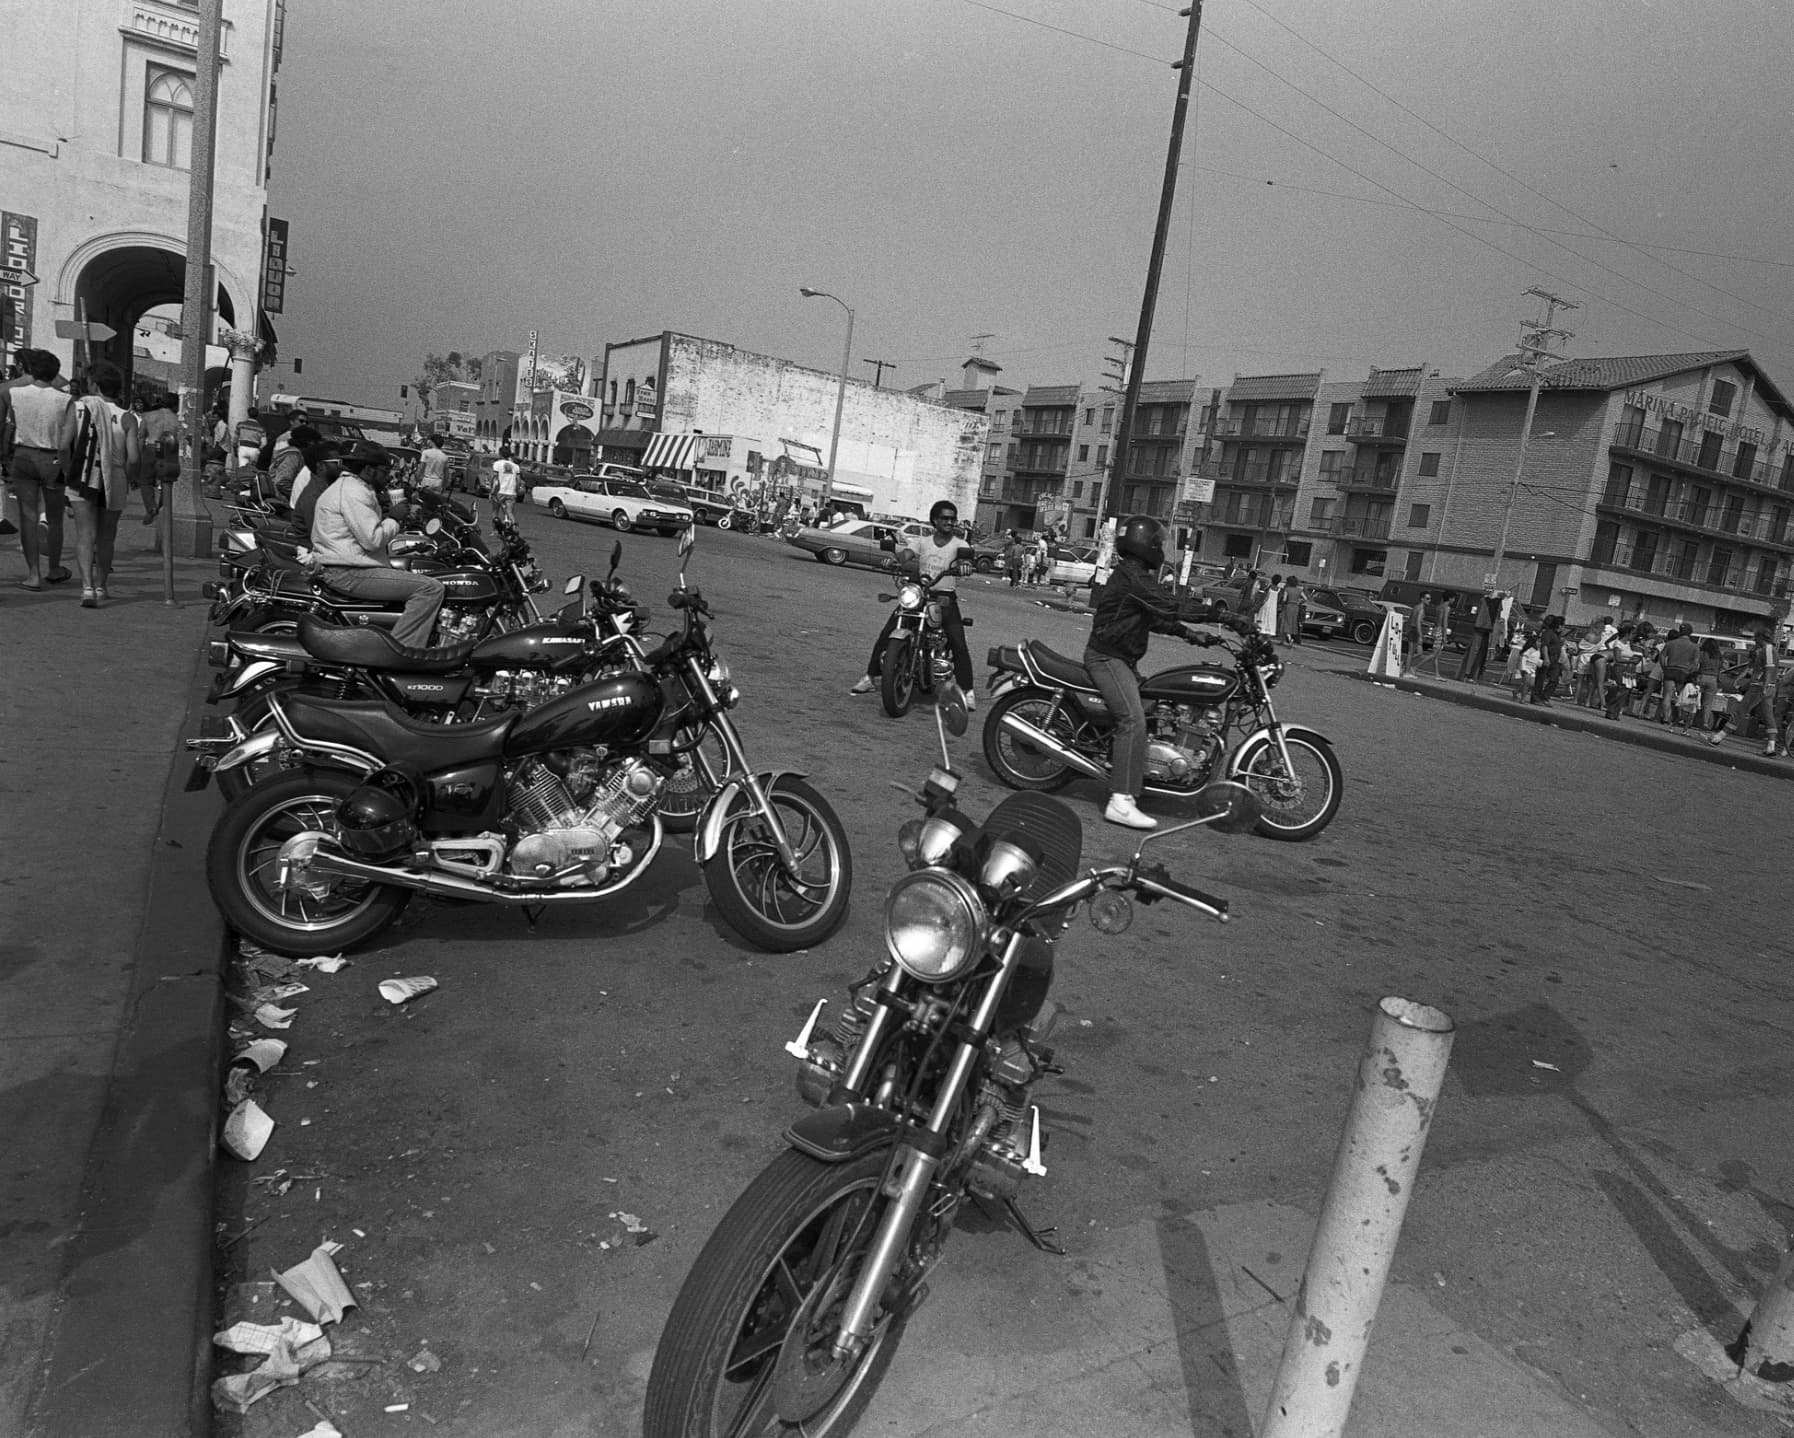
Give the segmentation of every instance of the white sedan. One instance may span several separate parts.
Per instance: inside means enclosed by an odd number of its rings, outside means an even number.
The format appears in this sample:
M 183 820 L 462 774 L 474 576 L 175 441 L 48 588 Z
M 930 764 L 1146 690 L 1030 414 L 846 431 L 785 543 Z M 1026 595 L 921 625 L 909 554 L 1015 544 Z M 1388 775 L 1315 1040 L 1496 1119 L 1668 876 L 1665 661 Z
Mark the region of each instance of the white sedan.
M 639 481 L 621 478 L 602 478 L 578 475 L 568 481 L 535 485 L 529 494 L 532 503 L 545 507 L 557 518 L 576 518 L 609 524 L 624 532 L 640 528 L 655 529 L 667 536 L 693 525 L 693 512 L 688 506 L 654 495 Z
M 1047 575 L 1049 583 L 1077 587 L 1091 584 L 1094 576 L 1097 551 L 1094 547 L 1055 545 L 1052 549 L 1052 559 Z

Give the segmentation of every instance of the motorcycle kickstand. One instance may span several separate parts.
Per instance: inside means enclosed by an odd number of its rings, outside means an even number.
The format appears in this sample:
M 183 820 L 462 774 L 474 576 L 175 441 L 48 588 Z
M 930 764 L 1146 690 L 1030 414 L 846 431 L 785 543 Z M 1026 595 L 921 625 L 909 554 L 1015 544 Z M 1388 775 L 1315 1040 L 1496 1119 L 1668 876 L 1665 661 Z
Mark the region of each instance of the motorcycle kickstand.
M 1039 1251 L 1059 1256 L 1066 1256 L 1066 1250 L 1049 1239 L 1048 1235 L 1056 1232 L 1056 1226 L 1036 1228 L 1021 1209 L 1013 1196 L 1002 1199 L 1003 1208 L 1011 1220 L 1020 1230 L 1026 1239 Z M 989 1209 L 984 1198 L 974 1192 L 972 1196 L 979 1209 L 989 1216 Z

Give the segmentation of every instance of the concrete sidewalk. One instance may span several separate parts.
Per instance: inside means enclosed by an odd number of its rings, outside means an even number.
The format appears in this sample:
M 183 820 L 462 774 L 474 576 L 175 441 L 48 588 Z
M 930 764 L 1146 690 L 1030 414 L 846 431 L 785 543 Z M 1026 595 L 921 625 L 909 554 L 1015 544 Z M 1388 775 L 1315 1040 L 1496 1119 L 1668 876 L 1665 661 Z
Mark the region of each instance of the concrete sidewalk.
M 209 560 L 176 561 L 176 606 L 163 604 L 162 565 L 134 511 L 122 525 L 109 606 L 83 610 L 77 580 L 33 594 L 12 587 L 23 568 L 14 541 L 0 550 L 0 622 L 8 663 L 0 710 L 0 830 L 13 871 L 0 891 L 0 1129 L 7 1137 L 0 1172 L 0 1432 L 49 1435 L 182 1434 L 205 1431 L 211 1301 L 211 1184 L 220 1042 L 222 929 L 206 894 L 201 863 L 217 797 L 183 792 L 188 766 L 176 753 L 201 682 L 200 646 L 208 608 L 198 589 L 215 571 Z

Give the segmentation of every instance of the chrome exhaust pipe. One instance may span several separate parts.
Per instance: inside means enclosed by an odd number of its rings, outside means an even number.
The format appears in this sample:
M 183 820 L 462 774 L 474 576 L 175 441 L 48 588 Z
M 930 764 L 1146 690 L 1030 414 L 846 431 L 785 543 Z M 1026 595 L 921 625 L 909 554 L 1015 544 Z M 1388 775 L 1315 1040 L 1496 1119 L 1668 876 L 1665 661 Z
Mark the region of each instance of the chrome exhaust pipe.
M 1104 779 L 1108 778 L 1108 770 L 1073 750 L 1069 749 L 1037 726 L 1011 712 L 1004 713 L 1000 721 L 1000 727 L 1011 734 L 1043 750 L 1086 777 Z
M 552 891 L 515 892 L 481 884 L 474 881 L 440 873 L 424 873 L 363 862 L 321 847 L 307 860 L 310 869 L 332 877 L 357 879 L 404 888 L 436 896 L 522 906 L 591 899 L 600 896 L 593 888 Z

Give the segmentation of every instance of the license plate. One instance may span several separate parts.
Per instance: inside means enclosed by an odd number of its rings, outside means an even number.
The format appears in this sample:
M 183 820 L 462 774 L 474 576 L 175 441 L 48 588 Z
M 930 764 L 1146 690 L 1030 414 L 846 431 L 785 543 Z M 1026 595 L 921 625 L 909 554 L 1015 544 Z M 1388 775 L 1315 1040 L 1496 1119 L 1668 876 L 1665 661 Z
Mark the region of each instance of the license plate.
M 227 716 L 217 715 L 202 715 L 199 722 L 199 739 L 206 741 L 234 741 L 236 737 L 236 728 Z

